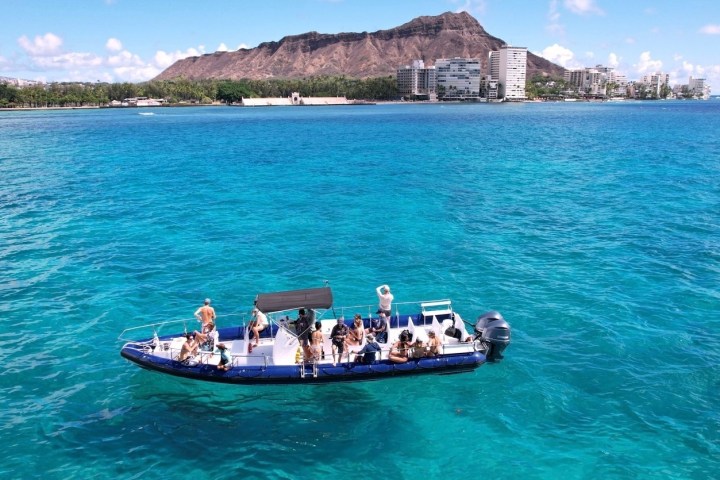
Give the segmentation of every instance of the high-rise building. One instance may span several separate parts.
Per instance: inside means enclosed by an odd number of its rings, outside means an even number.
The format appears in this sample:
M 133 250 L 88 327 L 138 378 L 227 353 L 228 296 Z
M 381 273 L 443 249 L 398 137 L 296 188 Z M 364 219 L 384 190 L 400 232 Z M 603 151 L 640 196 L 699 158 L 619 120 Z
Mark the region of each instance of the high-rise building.
M 478 99 L 480 93 L 481 61 L 478 59 L 456 57 L 451 59 L 439 59 L 435 62 L 438 96 L 442 95 L 443 99 Z
M 688 88 L 691 93 L 695 96 L 707 100 L 710 96 L 710 87 L 706 84 L 706 80 L 702 78 L 693 78 L 692 75 L 689 79 Z
M 498 68 L 499 96 L 505 100 L 524 100 L 526 97 L 525 93 L 527 64 L 527 48 L 523 47 L 512 47 L 504 44 L 499 51 Z M 493 66 L 491 66 L 491 77 L 492 75 Z M 491 53 L 491 60 L 493 59 Z
M 434 97 L 436 85 L 435 71 L 435 67 L 425 67 L 423 60 L 414 60 L 411 65 L 404 66 L 397 69 L 397 84 L 399 94 L 403 96 L 422 97 Z

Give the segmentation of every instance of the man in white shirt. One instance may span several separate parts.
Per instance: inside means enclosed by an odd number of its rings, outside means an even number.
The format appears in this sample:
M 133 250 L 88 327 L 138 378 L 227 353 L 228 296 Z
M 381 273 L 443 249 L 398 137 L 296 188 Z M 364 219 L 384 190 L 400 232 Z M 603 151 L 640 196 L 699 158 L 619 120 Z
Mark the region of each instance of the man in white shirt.
M 390 287 L 386 284 L 376 287 L 376 291 L 379 301 L 379 309 L 384 312 L 387 316 L 391 316 L 391 304 L 394 298 L 390 291 Z

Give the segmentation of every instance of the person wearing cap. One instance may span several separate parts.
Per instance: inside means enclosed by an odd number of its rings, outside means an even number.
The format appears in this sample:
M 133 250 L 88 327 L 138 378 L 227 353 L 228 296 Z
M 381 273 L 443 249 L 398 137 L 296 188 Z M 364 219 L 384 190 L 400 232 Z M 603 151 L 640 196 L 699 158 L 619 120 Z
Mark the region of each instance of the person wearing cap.
M 367 342 L 363 348 L 356 353 L 355 361 L 364 364 L 369 364 L 373 363 L 376 359 L 377 353 L 381 351 L 381 346 L 375 341 L 375 337 L 372 333 L 368 333 L 366 337 Z
M 378 310 L 377 312 L 379 316 L 378 318 L 372 318 L 370 321 L 370 327 L 366 331 L 368 334 L 372 333 L 375 337 L 378 342 L 383 343 L 387 343 L 387 336 L 388 320 L 387 316 L 383 310 Z
M 336 364 L 336 351 L 338 354 L 337 361 L 341 362 L 345 344 L 345 340 L 348 334 L 348 327 L 344 323 L 344 319 L 341 317 L 337 319 L 337 324 L 333 328 L 330 335 L 332 345 L 333 365 L 334 367 Z
M 255 341 L 254 345 L 257 346 L 259 345 L 260 332 L 266 328 L 268 324 L 267 316 L 257 308 L 253 308 L 252 313 L 252 319 L 248 326 L 253 331 L 253 337 Z
M 210 306 L 211 300 L 207 297 L 204 301 L 204 305 L 198 308 L 194 314 L 194 315 L 199 322 L 201 322 L 203 327 L 206 327 L 206 325 L 215 320 L 216 316 L 214 308 Z
M 390 291 L 389 285 L 385 284 L 376 288 L 376 292 L 379 300 L 379 309 L 385 312 L 387 316 L 391 315 L 391 306 L 394 297 Z

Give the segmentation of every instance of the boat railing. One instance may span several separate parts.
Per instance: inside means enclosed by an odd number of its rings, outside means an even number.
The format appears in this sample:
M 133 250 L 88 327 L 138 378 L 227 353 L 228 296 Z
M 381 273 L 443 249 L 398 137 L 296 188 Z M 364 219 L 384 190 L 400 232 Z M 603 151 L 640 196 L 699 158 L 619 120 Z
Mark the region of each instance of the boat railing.
M 434 315 L 445 314 L 451 311 L 451 301 L 447 299 L 434 300 L 415 302 L 393 302 L 392 307 L 391 321 L 389 327 L 394 328 L 400 327 L 400 319 L 401 315 L 411 315 L 421 313 L 428 318 Z M 355 313 L 360 313 L 365 318 L 372 318 L 377 317 L 378 303 L 352 306 L 343 306 L 332 310 L 337 316 L 339 310 L 339 316 L 347 319 L 352 317 Z M 345 311 L 350 311 L 347 315 Z
M 188 324 L 191 324 L 190 331 L 194 330 L 200 327 L 198 320 L 195 317 L 182 319 L 161 321 L 133 327 L 129 327 L 122 331 L 118 337 L 118 340 L 125 341 L 130 341 L 137 340 L 137 338 L 128 338 L 127 336 L 130 332 L 147 331 L 152 335 L 149 336 L 160 335 L 161 330 L 168 325 L 172 325 L 176 326 L 182 324 L 183 326 L 183 333 L 188 333 Z M 216 324 L 216 328 L 222 328 L 218 326 L 218 319 L 223 319 L 229 317 L 241 317 L 243 325 L 248 314 L 244 313 L 234 313 L 230 314 L 218 315 L 215 320 Z

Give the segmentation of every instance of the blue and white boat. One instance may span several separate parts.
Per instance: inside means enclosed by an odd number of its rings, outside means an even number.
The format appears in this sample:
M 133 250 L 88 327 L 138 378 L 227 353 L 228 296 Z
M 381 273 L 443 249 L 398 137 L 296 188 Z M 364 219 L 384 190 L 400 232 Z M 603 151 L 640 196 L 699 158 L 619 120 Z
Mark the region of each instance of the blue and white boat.
M 371 362 L 361 361 L 356 354 L 368 342 L 365 335 L 360 345 L 350 347 L 341 359 L 333 359 L 330 332 L 340 319 L 349 326 L 353 320 L 343 320 L 360 312 L 365 329 L 377 315 L 377 305 L 334 308 L 332 290 L 327 287 L 259 294 L 254 305 L 268 316 L 269 326 L 262 331 L 257 347 L 252 344 L 247 314 L 237 326 L 218 327 L 212 347 L 180 362 L 181 349 L 186 340 L 185 334 L 198 326 L 194 319 L 160 323 L 127 329 L 119 337 L 126 342 L 121 349 L 121 356 L 143 368 L 165 374 L 199 380 L 236 384 L 309 384 L 369 380 L 421 374 L 448 374 L 472 371 L 486 362 L 499 360 L 510 341 L 510 327 L 499 312 L 491 311 L 479 316 L 474 324 L 467 323 L 453 308 L 450 300 L 394 304 L 387 331 L 387 343 L 379 343 L 380 350 Z M 300 309 L 305 309 L 315 321 L 320 322 L 323 335 L 322 354 L 319 359 L 307 359 L 302 353 L 299 337 L 291 321 Z M 432 334 L 441 341 L 436 355 L 421 349 L 411 349 L 406 361 L 399 363 L 389 360 L 391 350 L 400 337 L 409 336 L 410 344 L 420 340 L 425 346 Z M 220 344 L 229 360 L 228 370 L 218 369 L 221 353 Z M 178 331 L 172 334 L 162 334 L 162 330 L 175 327 Z M 131 341 L 130 336 L 139 336 L 144 329 L 146 337 Z

